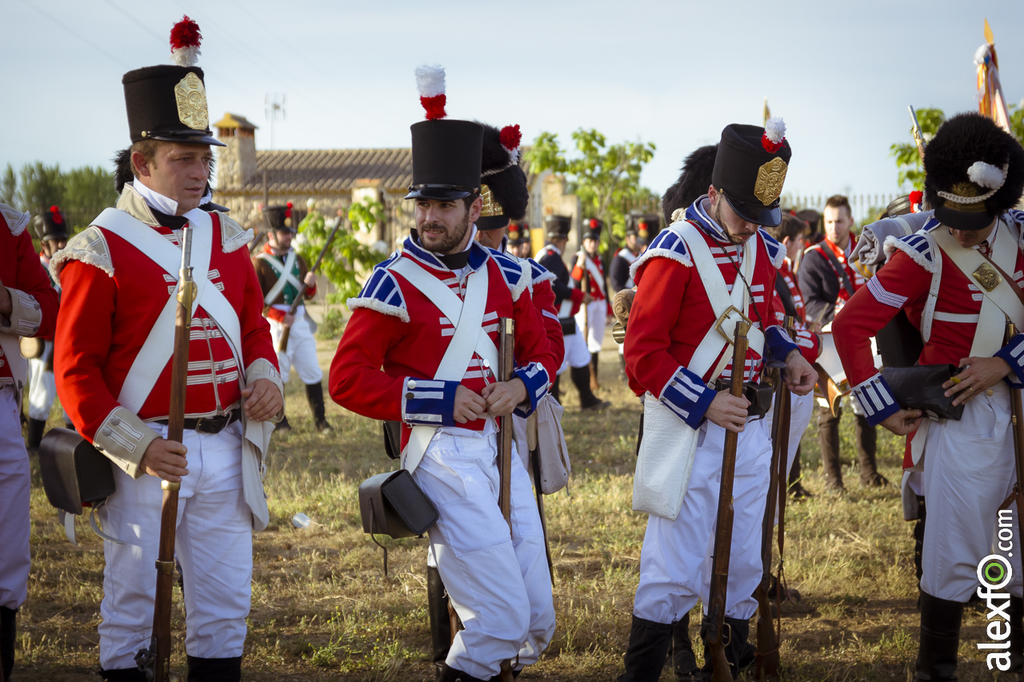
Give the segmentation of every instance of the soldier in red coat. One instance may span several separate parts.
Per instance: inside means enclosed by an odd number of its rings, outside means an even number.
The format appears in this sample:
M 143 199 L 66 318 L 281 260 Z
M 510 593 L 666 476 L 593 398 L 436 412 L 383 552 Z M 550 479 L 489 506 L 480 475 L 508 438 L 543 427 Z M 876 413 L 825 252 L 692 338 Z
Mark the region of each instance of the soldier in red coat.
M 175 49 L 176 63 L 129 71 L 123 79 L 132 147 L 130 153 L 134 181 L 125 185 L 115 208 L 106 210 L 51 260 L 51 272 L 63 290 L 55 363 L 58 395 L 80 433 L 113 462 L 116 489 L 99 513 L 106 534 L 120 542 L 105 540 L 104 594 L 99 631 L 101 675 L 107 680 L 143 682 L 147 677 L 136 665 L 135 655 L 150 644 L 161 512 L 161 479 L 181 483 L 175 554 L 183 575 L 187 634 L 185 643 L 190 680 L 240 680 L 252 573 L 252 531 L 264 528 L 270 519 L 261 480 L 271 431 L 283 408 L 283 392 L 267 323 L 262 316 L 262 296 L 246 247 L 252 236 L 222 212 L 201 210 L 214 140 L 209 129 L 203 73 L 187 55 L 197 52 L 198 42 Z M 166 440 L 181 231 L 187 224 L 192 231 L 191 265 L 198 292 L 191 326 L 183 443 Z M 174 27 L 171 45 L 182 32 L 198 37 L 198 26 L 187 20 Z
M 4 679 L 9 679 L 14 662 L 17 611 L 26 599 L 30 562 L 29 540 L 30 536 L 29 504 L 31 480 L 28 455 L 21 435 L 20 408 L 23 391 L 26 385 L 27 363 L 20 353 L 19 340 L 25 336 L 52 339 L 57 315 L 58 297 L 41 265 L 27 230 L 30 216 L 0 203 L 0 549 L 0 661 Z
M 925 150 L 925 195 L 936 211 L 920 232 L 886 240 L 885 247 L 892 257 L 838 315 L 834 324 L 836 345 L 855 395 L 871 424 L 880 424 L 898 435 L 909 435 L 905 469 L 922 470 L 928 516 L 924 536 L 921 585 L 921 629 L 916 680 L 955 680 L 963 605 L 975 593 L 987 600 L 990 614 L 996 608 L 1010 624 L 989 622 L 986 652 L 988 667 L 1019 674 L 1024 666 L 1024 632 L 1021 628 L 1021 553 L 1015 517 L 1008 524 L 1000 511 L 1016 480 L 1009 393 L 1024 383 L 1024 334 L 1005 339 L 1007 319 L 1024 330 L 1024 303 L 1022 296 L 1024 213 L 1013 209 L 1024 191 L 1024 148 L 986 117 L 971 113 L 957 115 L 943 124 Z M 961 418 L 922 419 L 921 409 L 908 409 L 916 395 L 912 390 L 897 396 L 874 364 L 869 340 L 902 309 L 925 343 L 918 362 L 921 367 L 954 364 L 964 371 L 941 385 L 953 406 L 964 405 Z M 1015 502 L 1006 514 L 1019 514 Z
M 412 125 L 413 181 L 408 198 L 415 200 L 416 231 L 404 242 L 402 252 L 377 265 L 359 296 L 348 302 L 353 311 L 330 370 L 329 393 L 340 405 L 370 418 L 402 421 L 401 462 L 436 508 L 440 519 L 428 530 L 431 554 L 451 601 L 465 628 L 456 634 L 438 678 L 444 682 L 490 680 L 507 661 L 518 670 L 538 659 L 554 631 L 554 610 L 540 520 L 527 473 L 518 457 L 511 458 L 511 531 L 498 506 L 496 416 L 530 412 L 546 394 L 556 367 L 541 317 L 530 295 L 531 272 L 517 260 L 482 246 L 473 239 L 480 212 L 482 126 L 473 122 L 445 119 L 433 104 L 444 74 L 426 66 L 418 71 L 429 120 Z M 515 375 L 509 382 L 496 377 L 499 318 L 515 320 Z
M 757 606 L 752 594 L 761 577 L 761 528 L 768 484 L 771 446 L 765 421 L 751 413 L 748 399 L 732 396 L 723 378 L 738 370 L 750 385 L 758 382 L 764 357 L 786 361 L 788 382 L 795 393 L 808 393 L 816 375 L 795 344 L 777 324 L 774 285 L 777 269 L 785 255 L 780 245 L 758 226 L 778 224 L 782 216 L 778 201 L 791 153 L 781 120 L 772 119 L 766 129 L 734 124 L 724 128 L 708 194 L 695 200 L 682 220 L 665 229 L 631 268 L 637 289 L 626 332 L 625 353 L 630 387 L 645 399 L 644 441 L 675 449 L 665 455 L 693 463 L 679 507 L 651 513 L 644 541 L 623 682 L 658 679 L 664 663 L 674 624 L 690 611 L 700 597 L 707 604 L 710 579 L 710 547 L 713 538 L 726 429 L 738 433 L 731 559 L 725 617 L 731 633 L 726 653 L 735 676 L 744 662 L 749 621 Z M 743 368 L 731 368 L 732 348 L 718 328 L 741 316 L 752 321 L 750 350 Z M 633 501 L 650 490 L 674 495 L 660 487 L 663 477 L 642 477 L 639 463 Z

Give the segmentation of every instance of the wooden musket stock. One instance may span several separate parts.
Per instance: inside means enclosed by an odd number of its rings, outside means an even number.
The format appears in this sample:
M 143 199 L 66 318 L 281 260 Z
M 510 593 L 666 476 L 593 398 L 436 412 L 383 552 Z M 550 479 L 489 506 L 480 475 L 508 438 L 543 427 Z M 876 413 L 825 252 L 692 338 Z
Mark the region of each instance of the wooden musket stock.
M 499 482 L 500 480 L 498 503 L 502 514 L 509 527 L 511 537 L 512 532 L 511 509 L 511 466 L 512 456 L 513 416 L 509 414 L 498 419 L 499 427 L 497 444 L 498 450 Z M 515 327 L 513 318 L 499 318 L 499 365 L 497 379 L 502 382 L 510 381 L 514 376 L 514 337 Z M 512 669 L 510 660 L 504 660 L 501 664 L 500 673 L 498 679 L 502 682 L 513 682 Z
M 170 679 L 172 589 L 175 569 L 174 552 L 179 489 L 180 483 L 161 480 L 163 493 L 158 558 L 156 562 L 157 581 L 151 644 L 149 649 L 140 650 L 135 658 L 140 669 L 152 672 L 154 682 L 163 682 Z M 196 286 L 193 280 L 190 259 L 192 228 L 187 226 L 182 229 L 182 263 L 179 277 L 172 368 L 167 440 L 182 443 L 186 410 L 185 403 L 192 308 L 196 294 Z
M 732 676 L 725 653 L 723 636 L 733 524 L 734 511 L 733 504 L 733 489 L 738 433 L 726 429 L 713 558 L 709 595 L 708 614 L 706 623 L 708 652 L 713 664 L 712 682 L 732 682 Z M 736 324 L 730 393 L 736 397 L 742 397 L 744 372 L 748 347 L 747 333 L 750 327 L 750 321 L 742 320 Z
M 313 266 L 309 272 L 316 273 L 321 263 L 342 223 L 342 218 L 339 216 L 336 224 L 329 235 L 325 244 Z M 303 283 L 303 290 L 297 293 L 289 308 L 288 314 L 293 316 L 296 312 L 298 307 L 303 304 L 305 293 L 308 288 Z M 278 343 L 278 352 L 285 352 L 287 349 L 291 326 L 283 326 L 282 333 Z

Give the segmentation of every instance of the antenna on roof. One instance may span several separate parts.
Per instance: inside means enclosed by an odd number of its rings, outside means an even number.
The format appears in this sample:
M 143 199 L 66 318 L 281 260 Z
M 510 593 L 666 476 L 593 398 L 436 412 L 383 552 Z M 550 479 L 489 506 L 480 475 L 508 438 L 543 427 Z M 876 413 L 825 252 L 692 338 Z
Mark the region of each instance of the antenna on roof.
M 274 149 L 274 122 L 279 118 L 284 121 L 286 117 L 285 106 L 286 95 L 283 93 L 267 93 L 265 96 L 265 118 L 270 121 L 271 144 L 269 148 Z

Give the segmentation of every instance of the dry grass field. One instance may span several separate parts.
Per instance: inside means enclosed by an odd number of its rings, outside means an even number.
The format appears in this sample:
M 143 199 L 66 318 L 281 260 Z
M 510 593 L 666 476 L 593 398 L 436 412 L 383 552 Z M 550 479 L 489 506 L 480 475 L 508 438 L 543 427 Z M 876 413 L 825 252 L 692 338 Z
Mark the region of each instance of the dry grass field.
M 288 415 L 295 429 L 274 439 L 267 478 L 271 515 L 271 527 L 255 536 L 253 598 L 243 670 L 246 680 L 433 681 L 425 605 L 425 540 L 380 540 L 390 549 L 388 578 L 382 572 L 382 553 L 361 530 L 356 489 L 364 478 L 394 466 L 383 454 L 379 425 L 329 404 L 328 417 L 335 430 L 316 434 L 297 378 L 288 387 Z M 918 630 L 911 525 L 903 522 L 897 488 L 859 489 L 856 470 L 846 467 L 847 495 L 823 494 L 817 442 L 813 429 L 803 439 L 805 485 L 816 497 L 787 507 L 786 571 L 789 583 L 803 594 L 803 602 L 783 605 L 781 658 L 787 680 L 911 680 Z M 560 681 L 612 680 L 621 672 L 646 517 L 631 510 L 631 487 L 639 404 L 618 379 L 617 359 L 611 349 L 602 356 L 603 394 L 614 406 L 602 414 L 580 414 L 575 393 L 566 395 L 565 434 L 574 460 L 570 490 L 546 499 L 556 576 L 555 593 L 558 627 L 548 651 L 519 679 Z M 44 496 L 33 460 L 32 525 L 32 567 L 28 601 L 21 611 L 15 682 L 97 681 L 99 608 L 103 562 L 101 541 L 80 520 L 78 548 L 69 544 Z M 992 680 L 975 646 L 984 636 L 985 614 L 970 607 L 964 620 L 960 680 Z M 885 432 L 879 434 L 879 461 L 885 477 L 898 482 L 902 445 Z M 853 453 L 851 417 L 843 419 L 843 453 Z M 326 369 L 337 342 L 320 341 L 320 360 Z M 313 519 L 308 529 L 294 529 L 290 518 L 299 511 Z M 174 657 L 175 666 L 184 673 L 184 644 L 179 636 Z M 174 623 L 177 635 L 184 635 L 180 602 Z M 696 613 L 690 628 L 696 639 Z M 662 680 L 674 679 L 667 668 Z

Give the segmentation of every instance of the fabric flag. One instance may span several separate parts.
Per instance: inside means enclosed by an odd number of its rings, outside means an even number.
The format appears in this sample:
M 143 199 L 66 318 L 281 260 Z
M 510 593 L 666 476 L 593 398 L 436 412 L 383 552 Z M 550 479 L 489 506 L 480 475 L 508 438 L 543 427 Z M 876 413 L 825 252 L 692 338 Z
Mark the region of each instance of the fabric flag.
M 977 67 L 977 94 L 980 113 L 992 119 L 995 123 L 1006 131 L 1010 133 L 1009 114 L 1001 86 L 998 70 L 998 62 L 994 45 L 994 37 L 986 18 L 984 26 L 986 43 L 979 47 L 975 55 L 974 60 Z

